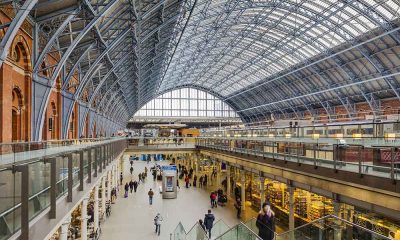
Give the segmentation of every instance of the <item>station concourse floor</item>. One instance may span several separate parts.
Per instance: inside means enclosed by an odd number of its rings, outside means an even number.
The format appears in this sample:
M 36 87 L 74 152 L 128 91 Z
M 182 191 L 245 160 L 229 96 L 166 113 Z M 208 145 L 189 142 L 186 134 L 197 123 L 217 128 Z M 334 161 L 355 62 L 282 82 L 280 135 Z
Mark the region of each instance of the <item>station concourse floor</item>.
M 210 207 L 209 194 L 211 190 L 202 189 L 191 187 L 187 189 L 184 186 L 183 181 L 180 181 L 180 189 L 178 189 L 178 197 L 175 199 L 163 199 L 159 191 L 159 186 L 162 181 L 154 181 L 150 172 L 148 172 L 146 182 L 139 185 L 136 193 L 129 194 L 128 198 L 123 198 L 124 191 L 122 186 L 119 187 L 118 197 L 116 201 L 112 206 L 111 216 L 101 223 L 101 231 L 100 239 L 105 240 L 115 239 L 146 240 L 157 239 L 168 240 L 180 221 L 187 232 L 200 219 L 204 219 L 204 215 Z M 227 206 L 211 209 L 215 216 L 216 220 L 222 219 L 227 225 L 231 227 L 239 223 L 232 201 Z M 131 178 L 138 180 L 138 174 L 144 171 L 145 165 L 149 169 L 154 166 L 154 162 L 147 163 L 143 161 L 134 161 L 134 173 L 131 177 L 129 170 L 130 166 L 127 154 L 123 156 L 123 169 L 124 175 L 123 182 L 129 182 Z M 161 226 L 161 236 L 156 236 L 153 220 L 157 213 L 162 214 L 163 220 Z M 249 219 L 254 216 L 256 216 L 256 212 L 248 207 L 244 216 L 245 220 Z M 154 192 L 153 205 L 149 205 L 148 197 L 147 193 L 151 187 Z M 170 164 L 167 162 L 156 162 L 161 165 Z

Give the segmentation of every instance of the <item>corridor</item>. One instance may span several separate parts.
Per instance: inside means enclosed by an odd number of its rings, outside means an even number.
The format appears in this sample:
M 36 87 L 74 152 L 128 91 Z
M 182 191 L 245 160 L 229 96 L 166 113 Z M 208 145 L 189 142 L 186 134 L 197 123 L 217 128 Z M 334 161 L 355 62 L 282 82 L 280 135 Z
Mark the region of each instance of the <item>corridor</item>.
M 123 186 L 120 186 L 116 203 L 112 205 L 112 211 L 111 215 L 101 226 L 102 232 L 100 238 L 104 240 L 113 239 L 151 240 L 152 239 L 170 239 L 170 233 L 172 233 L 180 221 L 188 232 L 198 219 L 203 219 L 205 214 L 210 207 L 209 198 L 209 191 L 192 187 L 188 189 L 184 188 L 183 180 L 179 182 L 182 189 L 178 189 L 178 195 L 177 199 L 163 199 L 158 189 L 161 182 L 154 182 L 149 172 L 145 183 L 139 185 L 137 193 L 129 194 L 128 198 L 123 198 Z M 129 182 L 131 178 L 138 180 L 138 174 L 144 171 L 145 165 L 149 168 L 154 166 L 154 162 L 149 163 L 138 161 L 134 161 L 134 174 L 131 176 L 129 172 L 129 155 L 124 155 L 123 159 L 124 183 Z M 212 210 L 215 215 L 216 221 L 222 219 L 229 226 L 233 226 L 239 222 L 237 219 L 231 202 L 228 207 L 219 207 Z M 164 220 L 161 226 L 161 233 L 160 237 L 156 236 L 153 222 L 154 216 L 160 212 Z M 147 193 L 151 187 L 155 193 L 152 206 L 149 205 Z M 169 164 L 166 162 L 162 162 L 161 165 Z

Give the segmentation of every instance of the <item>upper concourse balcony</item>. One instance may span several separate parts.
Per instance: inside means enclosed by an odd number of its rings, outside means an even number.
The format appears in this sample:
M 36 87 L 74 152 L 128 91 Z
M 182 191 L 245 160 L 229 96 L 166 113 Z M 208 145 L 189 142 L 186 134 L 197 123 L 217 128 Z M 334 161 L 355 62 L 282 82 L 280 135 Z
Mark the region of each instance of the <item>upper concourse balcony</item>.
M 116 137 L 114 138 L 86 138 L 82 139 L 62 140 L 55 140 L 36 142 L 26 142 L 4 143 L 0 143 L 0 165 L 9 165 L 24 161 L 35 160 L 44 158 L 48 158 L 54 156 L 74 152 L 88 148 L 98 146 L 116 141 L 122 139 Z

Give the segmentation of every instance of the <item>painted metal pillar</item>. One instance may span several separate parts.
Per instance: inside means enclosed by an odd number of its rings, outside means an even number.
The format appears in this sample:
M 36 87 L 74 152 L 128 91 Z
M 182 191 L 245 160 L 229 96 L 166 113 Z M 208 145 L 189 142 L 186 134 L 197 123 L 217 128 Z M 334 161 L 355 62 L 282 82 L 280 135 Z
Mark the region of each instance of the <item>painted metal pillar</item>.
M 99 196 L 98 198 L 99 192 L 99 187 L 97 184 L 94 189 L 94 216 L 94 232 L 98 232 L 97 231 L 99 224 Z
M 106 176 L 103 176 L 102 179 L 102 183 L 101 181 L 102 187 L 102 197 L 101 201 L 103 202 L 101 202 L 102 206 L 101 204 L 102 210 L 102 214 L 105 214 L 106 198 L 106 188 L 105 186 Z
M 20 165 L 15 167 L 15 171 L 20 172 L 21 174 L 21 194 L 20 192 L 21 200 L 21 205 L 20 209 L 21 219 L 20 218 L 21 224 L 21 234 L 19 239 L 22 240 L 29 240 L 29 184 L 29 165 Z
M 246 188 L 245 183 L 246 183 L 245 180 L 245 170 L 240 170 L 240 175 L 241 179 L 240 177 L 241 185 L 241 195 L 242 209 L 244 212 L 245 208 L 245 204 L 246 206 L 245 201 L 246 203 L 245 194 L 245 186 Z
M 341 224 L 342 224 L 340 220 L 336 220 L 335 222 L 334 229 L 334 240 L 341 240 L 342 238 L 342 229 Z M 341 214 L 342 203 L 341 203 L 338 201 L 334 200 L 333 202 L 334 214 L 336 216 L 340 218 L 341 218 Z
M 96 179 L 98 175 L 98 158 L 97 149 L 95 146 L 93 149 L 94 158 L 93 156 L 94 166 L 94 173 L 93 175 Z
M 98 160 L 99 170 L 100 174 L 103 170 L 103 166 L 102 165 L 103 163 L 101 147 L 100 145 L 96 150 L 98 154 L 97 153 Z
M 107 177 L 107 200 L 111 201 L 111 182 L 112 176 L 111 178 L 112 172 L 112 170 L 110 170 L 109 172 L 108 170 Z
M 261 176 L 260 177 L 260 209 L 262 209 L 262 206 L 265 201 L 265 177 Z M 260 174 L 262 174 L 261 172 Z
M 227 170 L 226 173 L 227 171 L 227 184 L 226 182 L 227 186 L 227 197 L 230 198 L 231 194 L 231 178 L 230 169 L 230 165 L 227 164 L 226 166 Z
M 79 164 L 80 168 L 79 177 L 80 184 L 79 185 L 79 191 L 83 191 L 84 189 L 84 150 L 81 150 L 79 153 Z
M 87 237 L 88 234 L 87 223 L 88 216 L 87 215 L 87 208 L 88 198 L 84 198 L 82 201 L 81 212 L 81 240 L 85 240 L 89 239 Z
M 216 187 L 219 188 L 221 187 L 221 164 L 220 162 L 216 162 Z
M 88 176 L 87 183 L 91 183 L 92 175 L 92 148 L 90 148 L 87 150 L 88 166 Z
M 294 220 L 294 187 L 290 186 L 288 186 L 289 202 L 289 231 L 291 231 L 289 238 L 292 240 L 294 240 L 294 229 L 295 225 Z
M 59 236 L 59 240 L 68 240 L 68 230 L 70 223 L 70 218 L 68 218 L 61 224 Z
M 68 187 L 67 202 L 72 202 L 73 196 L 72 197 L 73 183 L 73 155 L 72 153 L 67 155 L 68 159 Z
M 50 205 L 49 218 L 51 219 L 55 219 L 56 217 L 56 211 L 57 191 L 57 158 L 51 158 L 50 160 L 49 158 L 50 164 Z

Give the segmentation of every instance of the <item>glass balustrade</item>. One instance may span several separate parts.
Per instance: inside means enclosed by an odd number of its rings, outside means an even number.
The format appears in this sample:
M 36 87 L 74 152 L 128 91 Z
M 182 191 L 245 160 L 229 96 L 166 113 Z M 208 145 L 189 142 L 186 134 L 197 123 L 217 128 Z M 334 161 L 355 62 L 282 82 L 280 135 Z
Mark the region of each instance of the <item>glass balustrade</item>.
M 29 220 L 33 219 L 50 206 L 51 169 L 53 162 L 56 167 L 55 179 L 56 191 L 56 198 L 58 199 L 67 195 L 68 189 L 68 164 L 70 157 L 72 162 L 72 181 L 74 187 L 80 184 L 80 174 L 81 168 L 80 159 L 82 155 L 83 167 L 83 179 L 87 178 L 89 174 L 89 159 L 91 159 L 91 170 L 90 175 L 94 173 L 96 167 L 100 168 L 100 162 L 96 163 L 95 154 L 95 150 L 86 145 L 82 144 L 77 148 L 72 144 L 73 151 L 63 151 L 57 155 L 53 154 L 48 157 L 42 157 L 30 156 L 28 151 L 24 156 L 33 158 L 28 161 L 17 163 L 12 167 L 7 164 L 0 168 L 0 240 L 7 239 L 21 228 L 21 202 L 22 174 L 18 169 L 19 166 L 27 166 L 29 195 L 28 202 L 28 211 Z M 114 139 L 101 142 L 97 141 L 96 144 L 108 144 L 122 139 Z M 47 154 L 43 152 L 40 154 Z
M 26 142 L 4 143 L 0 143 L 0 165 L 13 164 L 22 161 L 29 160 L 35 158 L 41 158 L 50 155 L 56 154 L 61 152 L 74 151 L 78 151 L 85 148 L 118 140 L 122 139 L 118 137 L 113 138 L 92 138 L 72 140 L 55 140 L 39 142 Z
M 245 154 L 275 159 L 290 162 L 295 162 L 299 164 L 305 164 L 312 165 L 316 167 L 323 167 L 352 172 L 365 175 L 369 175 L 397 180 L 400 179 L 400 153 L 397 146 L 374 145 L 367 149 L 364 146 L 366 140 L 360 140 L 359 145 L 342 144 L 339 140 L 330 139 L 329 141 L 333 141 L 333 144 L 311 140 L 313 143 L 298 142 L 294 144 L 292 139 L 287 139 L 283 142 L 269 142 L 269 139 L 258 142 L 250 141 L 245 144 L 240 141 L 248 141 L 245 139 L 232 139 L 236 145 L 228 143 L 221 144 L 222 139 L 212 139 L 199 138 L 195 145 L 220 150 L 224 150 L 241 154 Z M 374 139 L 375 145 L 378 140 Z
M 212 233 L 212 236 L 219 236 L 227 231 L 230 227 L 221 219 L 219 220 L 218 221 L 214 223 L 211 233 Z
M 172 239 L 175 240 L 186 240 L 186 232 L 181 222 L 180 221 L 172 234 Z
M 244 224 L 242 223 L 239 224 L 231 228 L 221 235 L 215 238 L 217 240 L 262 240 L 260 237 Z
M 196 223 L 188 232 L 186 235 L 186 240 L 207 240 L 209 239 L 205 231 L 200 225 L 199 223 Z
M 367 228 L 350 222 L 332 215 L 328 215 L 309 223 L 298 227 L 293 230 L 289 231 L 276 235 L 276 240 L 331 240 L 354 239 L 367 239 L 382 240 L 386 240 L 393 239 L 376 232 L 375 232 Z

